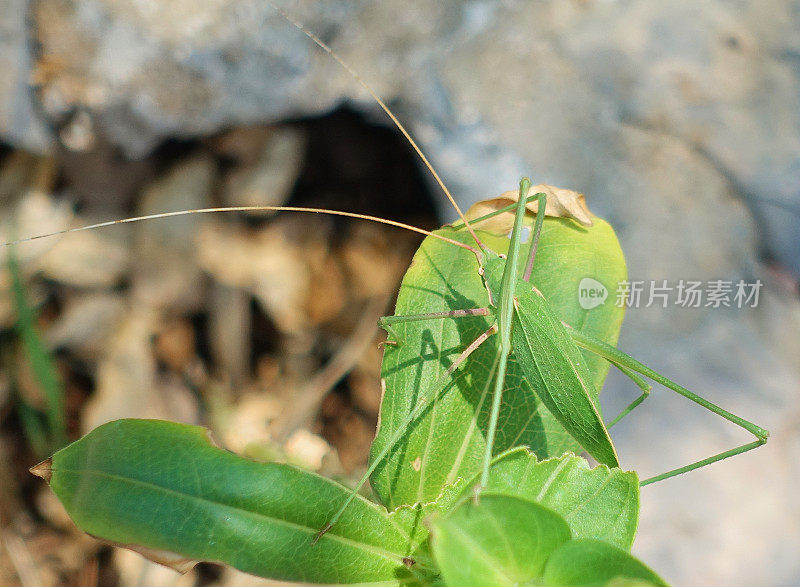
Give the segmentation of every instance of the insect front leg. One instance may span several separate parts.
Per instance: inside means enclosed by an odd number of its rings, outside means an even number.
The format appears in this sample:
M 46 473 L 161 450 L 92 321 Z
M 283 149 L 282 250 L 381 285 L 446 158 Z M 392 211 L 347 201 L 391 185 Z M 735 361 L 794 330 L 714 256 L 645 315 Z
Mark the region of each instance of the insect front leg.
M 400 316 L 386 316 L 379 319 L 378 322 L 379 327 L 384 329 L 394 339 L 384 344 L 399 345 L 401 337 L 392 327 L 397 324 L 438 319 L 467 317 L 478 316 L 487 316 L 491 313 L 489 308 L 475 308 L 473 309 L 462 309 L 439 312 Z

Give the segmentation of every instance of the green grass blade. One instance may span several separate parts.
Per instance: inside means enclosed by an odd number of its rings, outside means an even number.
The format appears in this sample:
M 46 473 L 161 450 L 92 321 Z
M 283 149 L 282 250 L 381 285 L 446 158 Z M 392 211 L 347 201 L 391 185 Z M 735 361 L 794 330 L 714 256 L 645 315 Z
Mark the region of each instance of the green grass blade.
M 14 247 L 9 247 L 8 264 L 12 280 L 13 297 L 17 316 L 17 328 L 33 372 L 42 390 L 46 403 L 46 412 L 50 445 L 49 450 L 57 449 L 67 444 L 64 392 L 62 383 L 51 355 L 43 342 L 36 326 L 35 312 L 28 302 L 25 288 L 21 276 L 21 272 L 15 253 Z
M 42 414 L 18 395 L 15 401 L 16 406 L 16 410 L 26 438 L 34 453 L 38 458 L 42 458 L 51 451 L 51 445 L 45 420 Z

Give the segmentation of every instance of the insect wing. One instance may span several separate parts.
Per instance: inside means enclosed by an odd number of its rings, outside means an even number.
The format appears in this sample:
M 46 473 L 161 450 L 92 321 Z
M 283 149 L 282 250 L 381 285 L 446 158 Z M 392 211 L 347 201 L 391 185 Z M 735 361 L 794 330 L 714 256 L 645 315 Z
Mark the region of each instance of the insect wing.
M 598 395 L 582 354 L 541 293 L 522 281 L 517 288 L 512 328 L 512 339 L 513 353 L 528 382 L 535 390 L 540 399 L 566 430 L 590 454 L 601 463 L 614 467 L 619 465 L 617 455 L 597 405 Z

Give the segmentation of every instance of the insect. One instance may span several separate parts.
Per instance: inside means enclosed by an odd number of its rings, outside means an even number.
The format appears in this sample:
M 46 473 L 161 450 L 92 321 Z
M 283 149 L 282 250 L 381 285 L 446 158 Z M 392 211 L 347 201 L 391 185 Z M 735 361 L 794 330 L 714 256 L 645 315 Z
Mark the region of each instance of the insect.
M 487 318 L 490 325 L 464 347 L 437 383 L 419 390 L 417 401 L 395 425 L 392 431 L 376 445 L 369 468 L 349 497 L 316 536 L 315 541 L 334 525 L 356 495 L 356 491 L 397 451 L 406 432 L 436 401 L 469 358 L 489 342 L 498 344 L 486 378 L 492 383 L 485 396 L 491 398 L 485 429 L 485 439 L 476 494 L 487 483 L 500 421 L 502 401 L 512 354 L 525 379 L 529 381 L 543 404 L 572 438 L 598 461 L 611 467 L 620 465 L 607 429 L 626 415 L 646 398 L 649 388 L 639 375 L 643 375 L 673 390 L 753 434 L 755 441 L 642 481 L 643 485 L 674 476 L 750 450 L 765 443 L 769 434 L 759 427 L 703 399 L 609 345 L 562 322 L 541 292 L 530 284 L 547 203 L 545 194 L 528 195 L 532 184 L 526 177 L 521 181 L 508 254 L 500 255 L 485 245 L 461 212 L 442 181 L 423 153 L 391 111 L 352 69 L 315 36 L 293 20 L 287 17 L 316 43 L 329 53 L 363 85 L 412 145 L 461 216 L 473 244 L 439 236 L 445 242 L 469 251 L 475 258 L 474 276 L 483 283 L 488 304 L 480 307 L 464 307 L 442 312 L 400 315 L 383 319 L 382 325 L 392 330 L 408 323 Z M 578 347 L 594 352 L 629 374 L 644 392 L 607 426 L 596 405 L 597 393 Z M 404 224 L 356 214 L 296 207 L 277 207 L 218 208 L 161 214 L 92 225 L 82 229 L 197 212 L 281 210 L 303 212 L 325 212 L 377 221 L 429 234 Z M 538 204 L 538 211 L 524 270 L 520 276 L 518 262 L 522 257 L 522 234 L 527 202 L 534 197 Z M 393 343 L 403 346 L 403 341 L 395 339 Z

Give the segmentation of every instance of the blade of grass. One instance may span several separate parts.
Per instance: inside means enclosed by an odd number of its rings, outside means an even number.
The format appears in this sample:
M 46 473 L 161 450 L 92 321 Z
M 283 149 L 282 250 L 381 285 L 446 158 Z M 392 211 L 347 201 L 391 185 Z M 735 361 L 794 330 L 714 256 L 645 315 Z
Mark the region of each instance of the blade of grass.
M 13 247 L 11 246 L 8 257 L 8 265 L 12 280 L 12 292 L 17 319 L 16 328 L 22 342 L 25 354 L 43 394 L 46 404 L 46 417 L 51 451 L 67 445 L 64 392 L 62 383 L 53 360 L 38 331 L 35 312 L 29 303 L 26 290 L 22 280 L 20 267 Z M 32 406 L 25 406 L 20 413 L 23 423 L 30 423 L 30 414 L 26 415 Z

